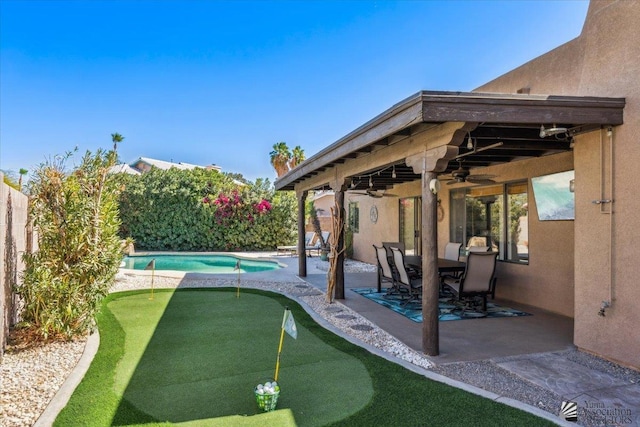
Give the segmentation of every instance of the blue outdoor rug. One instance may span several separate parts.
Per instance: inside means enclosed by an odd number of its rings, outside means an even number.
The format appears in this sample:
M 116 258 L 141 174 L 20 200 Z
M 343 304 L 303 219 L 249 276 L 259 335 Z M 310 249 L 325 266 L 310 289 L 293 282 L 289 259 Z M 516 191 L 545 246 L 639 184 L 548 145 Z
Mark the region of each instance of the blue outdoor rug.
M 531 314 L 525 312 L 502 306 L 489 302 L 487 304 L 487 313 L 485 314 L 470 310 L 463 310 L 461 305 L 452 303 L 451 298 L 448 297 L 439 299 L 439 321 L 445 321 L 478 318 L 497 318 L 527 316 Z M 352 288 L 351 290 L 367 298 L 392 310 L 403 315 L 411 320 L 419 323 L 423 321 L 420 301 L 415 301 L 403 306 L 406 300 L 397 295 L 386 295 L 386 291 L 379 293 L 373 288 Z

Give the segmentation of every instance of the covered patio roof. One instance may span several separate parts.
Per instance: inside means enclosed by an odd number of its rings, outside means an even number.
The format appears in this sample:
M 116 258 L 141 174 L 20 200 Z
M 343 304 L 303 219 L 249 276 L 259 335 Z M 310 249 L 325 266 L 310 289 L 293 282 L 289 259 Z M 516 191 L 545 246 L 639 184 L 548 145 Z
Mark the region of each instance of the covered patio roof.
M 276 190 L 294 190 L 299 183 L 305 190 L 322 188 L 327 182 L 312 178 L 332 168 L 372 154 L 449 122 L 463 124 L 447 144 L 458 148 L 458 153 L 441 174 L 447 174 L 458 168 L 460 161 L 467 168 L 475 168 L 557 153 L 570 150 L 573 136 L 605 126 L 615 126 L 623 123 L 624 98 L 614 98 L 462 92 L 421 91 L 397 104 L 311 157 L 275 182 Z M 350 190 L 370 189 L 370 183 L 362 177 L 375 172 L 376 176 L 371 189 L 377 190 L 389 188 L 396 184 L 421 179 L 410 166 L 406 166 L 401 150 L 396 158 L 387 164 L 368 169 L 358 166 L 351 171 Z M 541 128 L 557 130 L 541 136 Z M 305 185 L 307 179 L 314 184 Z

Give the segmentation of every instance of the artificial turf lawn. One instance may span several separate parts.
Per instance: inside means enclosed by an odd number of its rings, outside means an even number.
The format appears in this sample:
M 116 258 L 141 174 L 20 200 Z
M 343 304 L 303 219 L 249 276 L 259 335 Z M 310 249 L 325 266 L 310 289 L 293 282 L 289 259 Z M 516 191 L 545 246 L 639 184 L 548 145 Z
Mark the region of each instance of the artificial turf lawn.
M 389 425 L 398 426 L 451 425 L 554 425 L 532 415 L 427 379 L 359 348 L 317 325 L 298 304 L 280 295 L 245 289 L 237 299 L 233 289 L 184 289 L 157 292 L 153 301 L 149 301 L 147 292 L 136 291 L 110 295 L 105 301 L 99 319 L 101 341 L 99 350 L 88 372 L 55 423 L 59 426 L 154 425 L 165 421 L 184 426 L 292 426 L 340 425 L 351 426 Z M 261 415 L 252 395 L 255 384 L 269 380 L 273 375 L 284 305 L 291 307 L 298 327 L 298 340 L 285 337 L 279 379 L 282 389 L 277 411 Z

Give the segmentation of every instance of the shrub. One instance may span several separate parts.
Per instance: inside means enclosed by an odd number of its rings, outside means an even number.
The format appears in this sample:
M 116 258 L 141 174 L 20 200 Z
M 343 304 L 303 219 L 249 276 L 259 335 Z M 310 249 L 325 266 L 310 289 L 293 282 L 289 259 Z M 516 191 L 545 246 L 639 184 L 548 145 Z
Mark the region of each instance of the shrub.
M 135 239 L 137 248 L 147 250 L 215 251 L 224 250 L 268 250 L 282 244 L 289 244 L 295 237 L 296 202 L 292 194 L 275 192 L 268 180 L 259 179 L 254 183 L 239 186 L 231 177 L 214 170 L 197 169 L 189 170 L 170 169 L 162 170 L 154 168 L 150 172 L 137 176 L 124 174 L 118 178 L 124 187 L 119 199 L 122 223 L 120 234 L 123 238 L 128 237 Z
M 37 231 L 38 241 L 38 250 L 32 254 L 25 254 L 24 259 L 26 266 L 22 283 L 15 289 L 24 302 L 22 318 L 25 325 L 32 329 L 43 338 L 63 336 L 67 338 L 86 333 L 93 324 L 102 299 L 107 293 L 114 280 L 120 261 L 120 241 L 117 233 L 119 225 L 116 190 L 113 181 L 109 179 L 108 168 L 114 164 L 116 153 L 99 150 L 94 156 L 88 151 L 78 167 L 69 173 L 65 171 L 64 164 L 71 154 L 54 161 L 45 162 L 36 169 L 30 183 L 30 216 Z

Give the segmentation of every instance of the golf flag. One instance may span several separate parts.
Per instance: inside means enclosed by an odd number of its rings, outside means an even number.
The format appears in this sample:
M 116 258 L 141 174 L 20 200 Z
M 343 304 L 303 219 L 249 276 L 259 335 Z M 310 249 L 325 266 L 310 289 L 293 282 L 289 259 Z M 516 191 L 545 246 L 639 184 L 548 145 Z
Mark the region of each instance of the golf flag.
M 284 333 L 286 332 L 295 339 L 297 339 L 297 330 L 293 316 L 289 308 L 287 306 L 285 309 L 281 330 L 280 339 L 276 363 L 274 379 L 277 381 L 279 372 L 280 360 L 283 345 L 284 337 Z
M 234 267 L 234 271 L 237 270 L 238 272 L 237 288 L 236 297 L 239 298 L 240 292 L 240 281 L 241 267 L 241 263 L 240 259 L 238 259 Z
M 155 265 L 155 259 L 152 259 L 147 265 L 144 270 L 152 270 L 151 283 L 151 293 L 149 299 L 149 300 L 153 300 L 154 286 Z
M 283 328 L 292 338 L 297 339 L 297 330 L 294 318 L 290 310 L 287 308 L 284 316 L 282 329 Z

